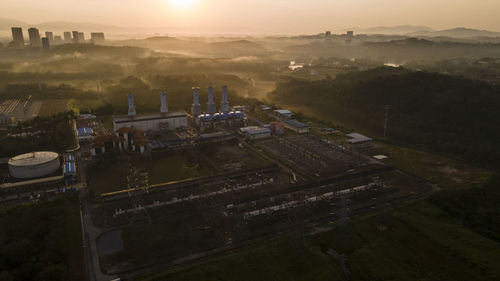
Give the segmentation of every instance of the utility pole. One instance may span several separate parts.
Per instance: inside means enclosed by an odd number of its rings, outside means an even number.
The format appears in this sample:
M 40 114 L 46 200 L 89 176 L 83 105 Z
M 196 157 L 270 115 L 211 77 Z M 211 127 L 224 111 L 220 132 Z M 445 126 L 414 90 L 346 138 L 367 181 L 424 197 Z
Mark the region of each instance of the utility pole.
M 384 125 L 384 139 L 388 138 L 387 137 L 387 128 L 389 117 L 389 111 L 391 107 L 391 105 L 385 105 L 384 108 L 385 112 Z

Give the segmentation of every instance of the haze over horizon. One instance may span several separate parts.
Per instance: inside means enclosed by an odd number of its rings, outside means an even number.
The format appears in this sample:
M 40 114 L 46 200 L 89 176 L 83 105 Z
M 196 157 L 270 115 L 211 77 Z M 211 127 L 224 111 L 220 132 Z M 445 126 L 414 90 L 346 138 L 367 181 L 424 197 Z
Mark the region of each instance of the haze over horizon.
M 142 1 L 126 0 L 121 1 L 115 0 L 48 0 L 43 2 L 32 0 L 19 1 L 13 0 L 4 0 L 0 14 L 0 18 L 9 18 L 33 24 L 44 22 L 62 21 L 81 22 L 89 22 L 119 26 L 124 28 L 150 30 L 156 32 L 166 28 L 165 32 L 196 34 L 206 33 L 277 34 L 315 33 L 327 30 L 344 30 L 350 28 L 360 29 L 378 26 L 390 26 L 407 25 L 426 26 L 436 29 L 446 29 L 461 26 L 471 28 L 500 31 L 500 21 L 496 20 L 497 14 L 500 9 L 500 1 L 488 0 L 443 0 L 439 1 L 421 0 L 410 0 L 406 1 L 386 0 L 377 1 L 371 0 L 336 1 L 324 0 L 275 0 L 271 1 L 257 0 L 146 0 Z

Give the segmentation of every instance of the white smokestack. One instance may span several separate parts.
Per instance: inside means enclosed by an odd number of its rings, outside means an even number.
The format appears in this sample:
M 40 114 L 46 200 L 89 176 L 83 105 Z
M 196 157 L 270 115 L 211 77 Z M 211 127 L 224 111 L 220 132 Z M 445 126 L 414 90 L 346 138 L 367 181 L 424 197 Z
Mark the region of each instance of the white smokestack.
M 197 87 L 193 87 L 192 89 L 193 91 L 194 105 L 200 105 L 199 102 L 199 88 Z
M 221 107 L 221 111 L 224 113 L 228 113 L 230 110 L 229 106 L 227 90 L 227 86 L 224 85 L 222 88 L 222 96 Z
M 214 103 L 213 96 L 213 88 L 211 85 L 208 89 L 208 104 L 212 104 Z
M 201 107 L 199 103 L 199 88 L 195 87 L 192 88 L 193 92 L 193 103 L 191 108 L 191 112 L 194 117 L 199 116 L 201 113 Z
M 213 98 L 213 87 L 210 86 L 208 89 L 208 97 L 207 110 L 208 114 L 212 115 L 215 114 L 216 110 L 216 107 Z
M 167 113 L 168 111 L 166 98 L 166 94 L 165 92 L 161 92 L 161 105 L 160 112 L 163 113 Z
M 227 87 L 225 84 L 222 88 L 222 101 L 226 103 L 228 102 Z
M 131 93 L 129 93 L 128 96 L 128 114 L 129 116 L 133 116 L 137 114 L 136 113 L 134 103 L 134 95 Z

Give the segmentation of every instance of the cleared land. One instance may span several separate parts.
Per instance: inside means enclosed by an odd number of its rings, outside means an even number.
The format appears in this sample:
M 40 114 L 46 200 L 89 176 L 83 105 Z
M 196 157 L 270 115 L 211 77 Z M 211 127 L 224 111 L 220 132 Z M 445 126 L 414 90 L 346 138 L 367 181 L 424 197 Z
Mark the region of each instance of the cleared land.
M 417 150 L 402 147 L 384 143 L 377 142 L 378 148 L 369 152 L 369 155 L 383 154 L 389 157 L 383 160 L 384 163 L 404 171 L 411 173 L 435 183 L 439 184 L 440 187 L 447 189 L 466 188 L 480 184 L 486 180 L 493 172 L 476 167 L 451 158 Z
M 220 146 L 208 145 L 194 151 L 184 151 L 164 153 L 157 153 L 146 157 L 141 156 L 119 159 L 100 159 L 89 168 L 89 175 L 91 175 L 89 182 L 90 189 L 96 194 L 106 193 L 120 190 L 127 189 L 127 176 L 131 179 L 137 179 L 137 182 L 131 180 L 131 187 L 136 185 L 145 186 L 145 178 L 144 173 L 147 173 L 149 184 L 155 184 L 178 180 L 208 176 L 228 171 L 235 171 L 263 166 L 270 164 L 256 157 L 245 149 L 241 149 L 234 143 L 228 143 Z

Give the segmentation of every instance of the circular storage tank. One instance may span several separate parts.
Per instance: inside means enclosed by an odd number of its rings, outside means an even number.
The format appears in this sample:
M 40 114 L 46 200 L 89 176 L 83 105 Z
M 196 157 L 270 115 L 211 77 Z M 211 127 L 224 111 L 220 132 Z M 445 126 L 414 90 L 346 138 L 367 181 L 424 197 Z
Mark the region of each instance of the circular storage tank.
M 59 155 L 54 152 L 43 151 L 37 152 L 28 153 L 16 156 L 8 160 L 9 171 L 11 176 L 16 178 L 25 179 L 41 177 L 51 174 L 58 170 L 60 166 Z

